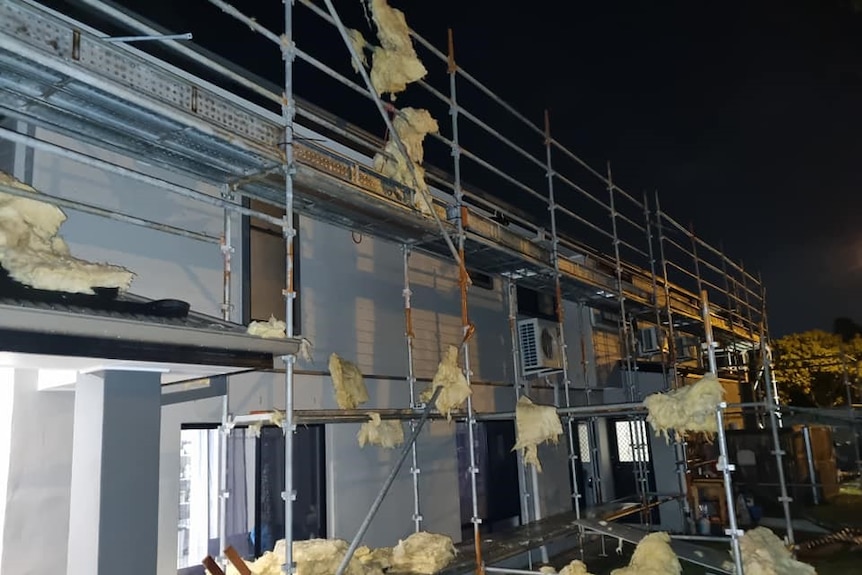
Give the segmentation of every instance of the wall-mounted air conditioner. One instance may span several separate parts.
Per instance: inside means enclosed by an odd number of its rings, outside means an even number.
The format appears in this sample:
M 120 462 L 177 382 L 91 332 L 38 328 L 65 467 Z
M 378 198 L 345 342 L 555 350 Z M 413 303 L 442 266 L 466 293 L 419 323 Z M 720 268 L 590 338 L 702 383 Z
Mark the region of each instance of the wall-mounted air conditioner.
M 657 354 L 661 352 L 661 334 L 658 327 L 652 326 L 653 327 L 643 328 L 638 330 L 638 351 L 640 356 L 649 356 Z
M 519 320 L 517 324 L 522 376 L 534 375 L 554 371 L 562 370 L 562 361 L 560 345 L 560 332 L 558 323 L 536 318 Z

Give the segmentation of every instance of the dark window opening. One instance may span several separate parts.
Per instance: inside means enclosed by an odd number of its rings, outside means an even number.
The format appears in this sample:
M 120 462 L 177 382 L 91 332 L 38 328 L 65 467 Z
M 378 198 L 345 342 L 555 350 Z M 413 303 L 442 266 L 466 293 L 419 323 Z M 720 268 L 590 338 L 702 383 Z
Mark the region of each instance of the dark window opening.
M 252 321 L 266 321 L 272 316 L 285 321 L 285 300 L 283 292 L 286 286 L 286 246 L 283 232 L 280 227 L 257 218 L 243 216 L 243 223 L 243 320 L 246 324 Z M 254 200 L 245 200 L 244 205 L 249 208 L 279 218 L 284 217 L 285 210 Z M 294 224 L 297 234 L 294 238 L 294 286 L 300 285 L 299 278 L 300 271 L 299 223 L 299 215 L 294 215 Z M 300 333 L 300 308 L 299 300 L 301 296 L 298 292 L 293 304 L 294 314 L 294 333 Z
M 477 489 L 478 515 L 482 520 L 481 531 L 486 533 L 503 530 L 520 524 L 520 494 L 518 478 L 517 455 L 512 450 L 515 443 L 515 427 L 513 421 L 493 421 L 477 423 L 475 430 L 474 441 L 477 468 L 479 472 L 477 476 Z M 456 432 L 459 476 L 460 504 L 462 529 L 465 537 L 472 537 L 472 520 L 473 515 L 471 479 L 469 471 L 469 438 L 467 424 L 459 421 Z
M 638 503 L 638 475 L 637 471 L 638 461 L 643 461 L 647 476 L 647 492 L 652 493 L 656 492 L 655 476 L 652 470 L 652 456 L 649 441 L 649 432 L 645 421 L 613 420 L 613 427 L 614 433 L 609 433 L 614 486 L 617 499 L 626 499 L 632 502 Z M 641 523 L 643 513 L 634 513 L 619 519 L 624 523 Z M 654 525 L 660 523 L 660 515 L 658 507 L 653 507 L 650 520 Z
M 235 429 L 227 440 L 227 484 L 226 545 L 233 546 L 243 558 L 250 560 L 273 548 L 277 540 L 284 538 L 284 438 L 281 428 L 269 426 L 262 428 L 258 437 L 250 429 Z M 181 465 L 178 536 L 178 574 L 183 575 L 203 575 L 204 571 L 201 561 L 206 555 L 219 556 L 219 464 L 221 433 L 214 424 L 183 426 L 181 433 Z M 294 505 L 293 531 L 295 540 L 326 537 L 324 428 L 321 424 L 299 428 L 294 437 L 294 488 L 297 495 Z

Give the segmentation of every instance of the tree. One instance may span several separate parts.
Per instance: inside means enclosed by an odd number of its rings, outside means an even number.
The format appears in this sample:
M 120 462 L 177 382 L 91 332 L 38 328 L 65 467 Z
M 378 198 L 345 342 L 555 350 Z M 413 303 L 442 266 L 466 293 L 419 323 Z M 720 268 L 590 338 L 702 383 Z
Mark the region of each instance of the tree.
M 781 401 L 791 405 L 813 407 L 832 407 L 846 404 L 846 392 L 844 380 L 845 365 L 850 383 L 855 386 L 862 378 L 862 336 L 856 335 L 844 343 L 841 335 L 818 330 L 787 335 L 774 342 L 774 373 Z

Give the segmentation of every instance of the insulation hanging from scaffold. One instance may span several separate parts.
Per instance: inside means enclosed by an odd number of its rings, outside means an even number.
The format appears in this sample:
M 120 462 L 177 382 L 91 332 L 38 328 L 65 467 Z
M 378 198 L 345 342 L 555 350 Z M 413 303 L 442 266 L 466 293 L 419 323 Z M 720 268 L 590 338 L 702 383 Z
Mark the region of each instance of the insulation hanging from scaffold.
M 362 374 L 358 367 L 353 363 L 340 357 L 336 353 L 332 353 L 329 362 L 329 369 L 334 386 L 336 402 L 341 409 L 355 409 L 360 405 L 366 402 L 369 398 Z
M 442 388 L 436 400 L 435 405 L 440 413 L 446 415 L 447 419 L 451 421 L 451 412 L 462 405 L 472 393 L 471 389 L 462 370 L 458 364 L 459 348 L 451 344 L 445 352 L 432 382 L 420 395 L 420 400 L 426 402 L 430 400 L 437 386 Z
M 686 385 L 668 392 L 652 394 L 646 397 L 643 402 L 649 413 L 647 418 L 657 435 L 663 435 L 669 442 L 671 430 L 680 440 L 686 432 L 704 432 L 709 438 L 717 432 L 716 411 L 723 400 L 724 388 L 715 375 L 708 373 L 693 385 Z
M 534 465 L 539 473 L 543 470 L 538 457 L 537 446 L 545 442 L 556 444 L 559 437 L 563 432 L 561 421 L 555 406 L 535 405 L 527 396 L 521 396 L 516 407 L 516 425 L 517 441 L 512 450 L 523 449 L 523 455 L 525 463 Z
M 396 420 L 381 420 L 379 413 L 369 413 L 369 421 L 363 423 L 357 435 L 359 446 L 363 448 L 366 444 L 375 445 L 387 449 L 391 449 L 404 443 L 404 435 L 402 423 Z

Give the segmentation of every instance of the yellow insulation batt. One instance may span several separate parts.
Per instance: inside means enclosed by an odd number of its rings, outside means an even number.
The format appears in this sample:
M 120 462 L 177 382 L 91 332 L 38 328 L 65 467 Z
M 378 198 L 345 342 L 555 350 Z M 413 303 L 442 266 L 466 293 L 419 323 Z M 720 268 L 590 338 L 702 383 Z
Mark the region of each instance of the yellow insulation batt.
M 373 20 L 377 29 L 377 36 L 381 46 L 373 48 L 370 78 L 374 89 L 381 95 L 389 93 L 394 101 L 395 94 L 405 91 L 407 85 L 423 78 L 427 75 L 427 70 L 419 59 L 414 48 L 404 13 L 389 6 L 387 0 L 370 0 L 370 7 Z
M 132 272 L 122 267 L 108 264 L 92 263 L 72 256 L 68 244 L 59 234 L 60 228 L 67 218 L 64 212 L 57 206 L 37 200 L 0 192 L 0 263 L 11 278 L 25 285 L 38 289 L 70 293 L 93 294 L 93 288 L 117 288 L 123 291 L 128 290 L 135 276 Z M 0 171 L 0 184 L 38 195 L 37 190 Z
M 389 449 L 393 448 L 404 443 L 404 436 L 403 427 L 400 421 L 390 420 L 381 420 L 380 414 L 374 413 L 369 413 L 370 420 L 362 424 L 357 435 L 359 446 L 363 447 L 367 444 L 375 445 Z
M 649 413 L 647 420 L 651 424 L 657 435 L 664 435 L 666 440 L 670 440 L 669 433 L 672 429 L 679 440 L 687 432 L 702 432 L 710 436 L 717 432 L 716 410 L 723 400 L 724 390 L 719 380 L 712 373 L 708 373 L 693 385 L 687 385 L 668 392 L 653 394 L 646 397 L 643 402 Z
M 593 575 L 587 571 L 587 567 L 585 563 L 579 560 L 574 560 L 567 565 L 560 571 L 560 575 Z
M 333 575 L 336 571 L 349 546 L 346 541 L 333 539 L 314 539 L 303 541 L 295 541 L 293 545 L 294 558 L 297 575 Z M 276 545 L 274 551 L 267 551 L 259 558 L 253 562 L 245 562 L 254 575 L 283 575 L 282 566 L 285 560 L 285 543 L 282 539 Z M 348 564 L 346 575 L 382 575 L 382 569 L 372 561 L 363 562 L 358 549 Z M 239 575 L 239 571 L 230 564 L 226 571 L 226 575 Z
M 670 546 L 670 536 L 665 532 L 655 532 L 647 535 L 640 541 L 636 547 L 628 566 L 611 571 L 611 575 L 680 575 L 683 570 L 677 556 Z
M 522 396 L 519 400 L 516 407 L 516 425 L 517 441 L 512 450 L 524 449 L 523 455 L 525 463 L 534 465 L 537 471 L 541 472 L 542 468 L 537 452 L 537 446 L 543 442 L 557 443 L 559 435 L 563 433 L 561 421 L 554 406 L 535 405 L 527 396 Z
M 769 529 L 764 527 L 758 527 L 746 532 L 740 540 L 744 575 L 817 575 L 814 566 L 795 560 L 790 552 L 779 537 Z
M 392 548 L 382 548 L 372 549 L 367 546 L 361 546 L 356 549 L 354 556 L 367 568 L 374 568 L 382 570 L 387 570 L 391 566 L 393 550 Z
M 353 363 L 340 357 L 336 353 L 332 353 L 329 360 L 329 369 L 334 386 L 336 402 L 341 409 L 355 409 L 360 405 L 368 401 L 369 397 L 362 374 L 358 367 Z
M 427 110 L 408 107 L 400 110 L 393 120 L 393 126 L 398 137 L 403 144 L 407 154 L 406 159 L 394 139 L 389 137 L 382 153 L 377 153 L 373 160 L 374 169 L 387 177 L 416 191 L 413 201 L 413 206 L 426 215 L 431 215 L 431 210 L 425 199 L 428 189 L 422 164 L 424 160 L 423 142 L 428 133 L 436 133 L 439 129 L 438 123 Z
M 267 322 L 255 321 L 251 322 L 247 329 L 247 334 L 269 339 L 282 339 L 286 337 L 286 326 L 285 322 L 277 319 L 272 314 L 270 318 Z
M 358 55 L 361 63 L 366 68 L 368 65 L 367 57 L 364 50 L 371 49 L 368 43 L 360 31 L 353 29 L 348 29 L 347 31 L 350 41 Z M 354 60 L 351 59 L 351 63 L 355 72 L 359 73 L 359 67 Z
M 411 535 L 404 540 L 400 540 L 397 546 L 393 549 L 391 565 L 392 571 L 403 573 L 410 573 L 430 575 L 439 571 L 445 567 L 454 559 L 456 552 L 452 539 L 446 535 L 423 532 L 418 532 Z
M 449 345 L 438 367 L 437 371 L 431 383 L 420 395 L 420 400 L 425 403 L 430 400 L 436 388 L 440 386 L 441 390 L 434 404 L 440 413 L 446 415 L 447 419 L 451 421 L 451 412 L 462 405 L 472 393 L 471 389 L 462 370 L 458 364 L 458 358 L 459 352 L 458 347 Z

